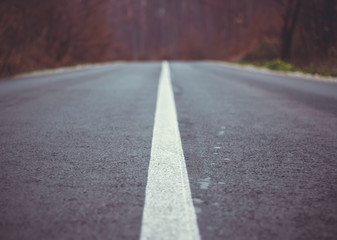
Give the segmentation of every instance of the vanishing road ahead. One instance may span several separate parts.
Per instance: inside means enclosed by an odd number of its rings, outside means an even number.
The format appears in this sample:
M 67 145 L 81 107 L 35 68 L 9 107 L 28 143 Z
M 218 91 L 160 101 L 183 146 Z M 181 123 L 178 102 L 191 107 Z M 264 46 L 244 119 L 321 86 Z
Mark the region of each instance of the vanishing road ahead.
M 303 79 L 293 77 L 244 71 L 216 63 L 198 62 L 154 62 L 150 63 L 115 63 L 77 70 L 37 75 L 28 75 L 0 81 L 0 239 L 231 239 L 337 239 L 337 84 Z

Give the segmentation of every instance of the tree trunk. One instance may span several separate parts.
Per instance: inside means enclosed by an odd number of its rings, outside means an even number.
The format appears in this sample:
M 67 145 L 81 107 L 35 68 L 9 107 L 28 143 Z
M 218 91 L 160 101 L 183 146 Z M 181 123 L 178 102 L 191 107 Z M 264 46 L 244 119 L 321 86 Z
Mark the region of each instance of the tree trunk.
M 297 21 L 299 15 L 302 2 L 302 0 L 289 0 L 288 3 L 285 15 L 284 16 L 284 23 L 282 31 L 281 55 L 281 59 L 284 61 L 290 61 L 291 59 L 291 49 L 293 36 Z

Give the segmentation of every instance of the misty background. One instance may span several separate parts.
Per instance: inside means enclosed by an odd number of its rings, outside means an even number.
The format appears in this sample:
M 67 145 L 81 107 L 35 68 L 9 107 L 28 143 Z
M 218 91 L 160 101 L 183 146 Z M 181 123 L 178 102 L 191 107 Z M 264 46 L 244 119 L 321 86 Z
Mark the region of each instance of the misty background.
M 337 0 L 331 0 L 70 0 L 32 0 L 28 1 L 16 0 L 0 0 L 0 77 L 27 71 L 86 63 L 91 63 L 121 60 L 202 60 L 207 59 L 231 61 L 262 62 L 279 58 L 300 67 L 324 68 L 337 72 Z

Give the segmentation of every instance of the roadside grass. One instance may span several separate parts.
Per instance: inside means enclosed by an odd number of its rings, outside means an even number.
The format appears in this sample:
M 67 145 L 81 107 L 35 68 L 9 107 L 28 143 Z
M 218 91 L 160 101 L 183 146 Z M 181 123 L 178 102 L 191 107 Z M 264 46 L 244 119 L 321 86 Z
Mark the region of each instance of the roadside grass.
M 52 68 L 43 68 L 37 69 L 30 71 L 14 74 L 8 77 L 30 76 L 28 75 L 43 75 L 48 74 L 61 73 L 79 70 L 83 70 L 85 69 L 99 67 L 112 64 L 115 63 L 119 63 L 116 61 L 109 61 L 111 62 L 91 63 L 86 63 L 74 65 L 63 66 Z M 0 79 L 1 81 L 1 76 Z
M 266 68 L 274 71 L 283 72 L 300 72 L 314 75 L 318 75 L 328 77 L 337 77 L 337 72 L 325 68 L 321 68 L 313 66 L 305 67 L 296 67 L 289 63 L 283 61 L 279 59 L 276 59 L 271 61 L 265 62 L 248 62 L 244 61 L 238 62 L 238 64 L 243 65 L 251 65 L 257 67 Z

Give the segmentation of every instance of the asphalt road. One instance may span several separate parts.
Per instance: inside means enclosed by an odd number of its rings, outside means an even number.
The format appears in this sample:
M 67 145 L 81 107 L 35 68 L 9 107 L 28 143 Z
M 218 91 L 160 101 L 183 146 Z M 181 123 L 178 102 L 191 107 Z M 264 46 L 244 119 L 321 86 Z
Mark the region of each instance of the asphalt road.
M 170 68 L 181 139 L 200 236 L 204 239 L 337 239 L 337 84 L 318 82 L 291 77 L 241 71 L 215 63 L 193 62 L 171 62 Z M 161 62 L 147 63 L 119 63 L 92 68 L 35 76 L 28 76 L 0 81 L 0 239 L 139 239 L 141 230 L 156 105 L 158 84 L 161 67 Z

